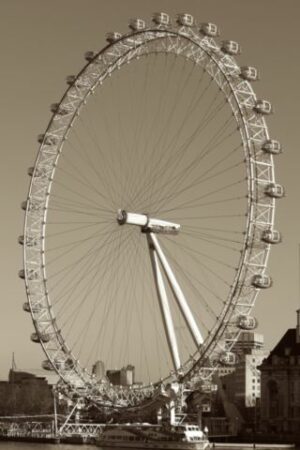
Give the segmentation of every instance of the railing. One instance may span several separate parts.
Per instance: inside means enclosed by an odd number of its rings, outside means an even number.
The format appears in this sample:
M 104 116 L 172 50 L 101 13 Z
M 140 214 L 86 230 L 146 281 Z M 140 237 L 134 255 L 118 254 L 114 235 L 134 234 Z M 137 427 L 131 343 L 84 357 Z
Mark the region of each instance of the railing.
M 58 434 L 61 436 L 71 437 L 74 436 L 84 436 L 95 437 L 100 434 L 105 425 L 103 424 L 78 423 L 67 423 L 62 427 L 58 429 Z
M 35 422 L 31 421 L 15 422 L 8 422 L 0 422 L 0 436 L 11 437 L 32 437 L 43 438 L 50 437 L 48 438 L 54 437 L 54 427 L 53 422 Z
M 54 422 L 40 422 L 32 421 L 12 422 L 4 421 L 0 423 L 0 436 L 4 437 L 19 438 L 17 437 L 36 438 L 46 438 L 53 439 L 57 437 L 62 438 L 68 438 L 78 436 L 85 438 L 87 437 L 94 438 L 100 433 L 104 426 L 103 424 L 77 423 L 67 423 L 58 428 L 56 434 Z

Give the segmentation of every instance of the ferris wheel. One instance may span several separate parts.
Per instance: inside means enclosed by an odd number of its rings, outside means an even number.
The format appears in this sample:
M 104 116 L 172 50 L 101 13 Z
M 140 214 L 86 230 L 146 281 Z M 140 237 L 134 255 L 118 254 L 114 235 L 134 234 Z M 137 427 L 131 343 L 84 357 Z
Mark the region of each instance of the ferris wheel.
M 130 31 L 124 35 L 114 32 L 107 35 L 108 44 L 98 53 L 86 52 L 87 62 L 77 76 L 67 76 L 67 90 L 59 102 L 51 105 L 52 117 L 44 134 L 37 137 L 40 145 L 35 164 L 28 172 L 31 178 L 28 196 L 22 207 L 25 211 L 24 235 L 19 238 L 24 250 L 24 269 L 18 273 L 25 281 L 28 300 L 23 309 L 31 313 L 35 329 L 30 339 L 41 344 L 47 357 L 43 364 L 44 369 L 55 370 L 66 384 L 98 402 L 128 407 L 153 397 L 159 387 L 173 381 L 207 383 L 217 366 L 235 364 L 232 348 L 242 330 L 253 330 L 258 323 L 251 313 L 259 290 L 271 287 L 272 281 L 266 270 L 270 247 L 281 240 L 280 233 L 274 229 L 275 200 L 285 195 L 282 186 L 275 182 L 273 156 L 281 152 L 281 144 L 269 136 L 265 116 L 273 112 L 270 102 L 256 98 L 252 85 L 259 77 L 255 67 L 238 66 L 235 57 L 241 52 L 238 43 L 228 40 L 219 43 L 217 25 L 210 23 L 197 24 L 190 14 L 181 14 L 172 22 L 167 13 L 156 13 L 150 26 L 140 19 L 130 20 Z M 134 376 L 130 381 L 111 382 L 106 370 L 113 376 L 120 369 L 130 367 Z M 101 377 L 94 375 L 92 368 L 98 360 L 105 369 Z

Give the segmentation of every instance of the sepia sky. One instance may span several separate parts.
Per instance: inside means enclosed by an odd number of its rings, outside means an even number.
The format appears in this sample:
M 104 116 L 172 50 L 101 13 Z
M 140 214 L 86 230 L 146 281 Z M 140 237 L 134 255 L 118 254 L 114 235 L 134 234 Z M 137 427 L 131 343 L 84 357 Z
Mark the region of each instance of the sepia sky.
M 277 202 L 276 227 L 283 233 L 283 243 L 272 248 L 269 270 L 274 282 L 273 288 L 259 295 L 254 314 L 259 320 L 258 331 L 264 334 L 266 349 L 271 349 L 287 328 L 295 326 L 296 316 L 295 311 L 300 305 L 298 251 L 300 224 L 299 196 L 300 192 L 300 110 L 300 81 L 300 38 L 299 33 L 300 5 L 299 0 L 153 0 L 51 0 L 1 0 L 0 5 L 1 103 L 0 112 L 1 148 L 1 261 L 0 366 L 0 378 L 5 380 L 11 361 L 11 356 L 14 351 L 18 368 L 30 370 L 39 368 L 44 356 L 40 347 L 30 342 L 30 334 L 33 330 L 30 317 L 23 312 L 22 305 L 26 300 L 24 286 L 17 274 L 22 265 L 22 253 L 16 239 L 22 233 L 23 215 L 20 204 L 26 197 L 29 184 L 27 168 L 33 164 L 38 148 L 36 136 L 44 131 L 50 118 L 49 104 L 59 100 L 66 88 L 65 77 L 78 72 L 84 63 L 83 55 L 85 51 L 101 49 L 105 44 L 105 33 L 109 31 L 126 32 L 129 17 L 140 17 L 149 22 L 153 12 L 164 11 L 173 16 L 180 12 L 189 12 L 200 22 L 214 22 L 220 27 L 222 38 L 236 40 L 242 45 L 242 53 L 238 58 L 242 65 L 251 65 L 259 68 L 260 80 L 254 87 L 258 97 L 270 100 L 274 106 L 275 114 L 267 119 L 271 137 L 280 140 L 285 153 L 275 158 L 275 169 L 277 181 L 286 187 L 286 198 Z

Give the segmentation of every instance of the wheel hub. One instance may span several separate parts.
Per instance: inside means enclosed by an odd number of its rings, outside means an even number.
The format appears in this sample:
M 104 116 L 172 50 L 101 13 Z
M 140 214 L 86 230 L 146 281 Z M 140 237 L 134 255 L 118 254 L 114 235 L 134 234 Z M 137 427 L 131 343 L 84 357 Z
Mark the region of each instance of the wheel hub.
M 180 230 L 181 226 L 175 223 L 159 219 L 149 217 L 147 214 L 143 214 L 128 212 L 124 210 L 120 209 L 117 212 L 117 222 L 121 225 L 127 224 L 132 225 L 140 226 L 142 232 L 146 232 L 166 234 L 178 234 Z

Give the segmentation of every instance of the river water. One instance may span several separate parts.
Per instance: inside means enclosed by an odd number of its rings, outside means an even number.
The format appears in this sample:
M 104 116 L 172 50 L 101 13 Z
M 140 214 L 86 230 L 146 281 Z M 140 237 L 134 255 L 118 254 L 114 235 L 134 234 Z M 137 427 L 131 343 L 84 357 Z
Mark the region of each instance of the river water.
M 82 450 L 92 450 L 94 447 L 95 449 L 98 447 L 87 445 L 81 445 L 59 444 L 37 443 L 10 442 L 8 441 L 2 441 L 0 444 L 0 449 L 3 450 L 77 450 L 81 449 Z
M 59 444 L 52 444 L 34 443 L 12 442 L 6 441 L 2 441 L 0 444 L 0 450 L 80 450 L 78 449 L 85 450 L 92 450 L 96 446 L 86 445 L 81 445 Z M 248 448 L 250 447 L 246 448 L 241 445 L 241 447 L 233 447 L 231 448 L 227 447 L 226 450 L 251 450 Z M 280 447 L 274 445 L 274 450 L 280 450 Z M 294 449 L 296 450 L 300 450 L 300 446 Z M 272 450 L 272 447 L 268 447 L 268 450 Z

